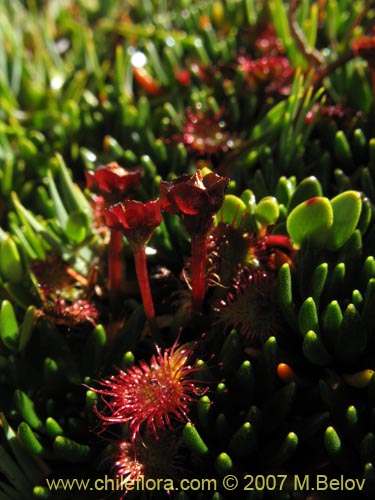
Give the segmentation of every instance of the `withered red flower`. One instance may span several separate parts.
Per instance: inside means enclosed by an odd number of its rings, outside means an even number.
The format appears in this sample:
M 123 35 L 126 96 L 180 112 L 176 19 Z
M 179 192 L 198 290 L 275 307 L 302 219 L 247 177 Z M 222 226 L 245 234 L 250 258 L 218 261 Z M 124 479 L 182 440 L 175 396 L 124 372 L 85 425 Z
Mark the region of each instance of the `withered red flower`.
M 138 247 L 144 247 L 149 241 L 155 228 L 161 224 L 162 220 L 160 199 L 156 199 L 145 203 L 133 200 L 125 200 L 124 202 L 115 204 L 104 211 L 106 222 L 110 228 L 122 230 L 131 245 Z
M 193 175 L 183 174 L 171 182 L 162 181 L 160 185 L 161 201 L 162 209 L 169 213 L 176 214 L 182 218 L 190 235 L 199 234 L 206 234 L 212 222 L 213 217 L 220 208 L 224 200 L 225 192 L 229 182 L 228 178 L 212 173 L 202 176 L 200 169 Z
M 122 167 L 116 162 L 112 162 L 93 171 L 86 171 L 85 173 L 87 186 L 91 190 L 100 192 L 104 197 L 108 197 L 108 195 L 126 196 L 131 191 L 137 188 L 143 173 L 143 170 L 139 167 L 129 170 Z
M 157 353 L 153 355 L 149 363 L 141 360 L 137 366 L 132 366 L 125 371 L 119 370 L 118 374 L 100 381 L 102 388 L 92 390 L 101 395 L 105 406 L 102 412 L 96 411 L 105 425 L 128 422 L 133 443 L 143 423 L 146 427 L 146 430 L 157 437 L 160 431 L 171 428 L 174 420 L 183 422 L 188 420 L 188 413 L 190 404 L 199 391 L 190 375 L 198 369 L 188 363 L 194 352 L 191 343 L 178 347 L 176 342 L 171 348 L 165 349 L 163 353 L 160 348 L 156 347 Z

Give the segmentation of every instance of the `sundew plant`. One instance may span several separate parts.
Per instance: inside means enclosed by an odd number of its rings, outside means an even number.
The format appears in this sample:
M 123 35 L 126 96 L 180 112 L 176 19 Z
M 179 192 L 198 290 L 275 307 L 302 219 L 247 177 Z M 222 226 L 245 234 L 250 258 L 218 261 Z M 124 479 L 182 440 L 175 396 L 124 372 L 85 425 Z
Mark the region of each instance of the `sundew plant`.
M 0 4 L 0 500 L 69 499 L 283 500 L 374 499 L 375 491 L 375 4 L 368 0 L 176 0 L 3 0 Z

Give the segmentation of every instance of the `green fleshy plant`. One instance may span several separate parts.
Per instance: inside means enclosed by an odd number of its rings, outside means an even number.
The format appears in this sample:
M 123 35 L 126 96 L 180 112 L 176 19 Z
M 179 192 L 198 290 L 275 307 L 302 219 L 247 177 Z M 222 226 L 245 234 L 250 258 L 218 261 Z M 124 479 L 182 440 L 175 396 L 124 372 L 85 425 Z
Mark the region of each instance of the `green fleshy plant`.
M 374 343 L 375 237 L 374 37 L 371 30 L 375 11 L 371 2 L 328 1 L 325 8 L 312 1 L 259 0 L 130 2 L 5 0 L 0 9 L 0 500 L 39 498 L 103 498 L 103 491 L 50 487 L 54 479 L 92 480 L 113 474 L 117 442 L 129 442 L 131 423 L 117 423 L 112 431 L 103 426 L 98 380 L 110 380 L 117 368 L 127 373 L 144 360 L 148 364 L 158 344 L 163 351 L 176 342 L 192 346 L 195 394 L 185 420 L 168 431 L 179 466 L 161 469 L 170 478 L 214 479 L 212 491 L 170 491 L 175 499 L 334 498 L 335 491 L 313 492 L 316 476 L 353 478 L 364 484 L 354 498 L 373 498 L 375 493 L 375 347 Z M 143 175 L 132 198 L 145 203 L 160 196 L 160 181 L 173 182 L 184 176 L 216 174 L 228 178 L 227 192 L 207 232 L 206 289 L 201 314 L 191 314 L 191 235 L 177 214 L 165 212 L 145 250 L 156 314 L 154 332 L 147 324 L 129 242 L 124 236 L 120 256 L 124 265 L 121 288 L 114 302 L 108 282 L 108 230 L 99 194 L 88 188 L 85 175 L 115 161 L 126 169 L 141 167 Z M 248 490 L 250 477 L 275 477 L 280 482 L 263 491 Z M 310 476 L 310 486 L 297 492 L 294 477 Z M 239 488 L 230 492 L 223 481 L 230 474 L 239 479 Z M 151 439 L 143 425 L 139 440 Z M 139 492 L 128 491 L 126 498 L 139 498 Z

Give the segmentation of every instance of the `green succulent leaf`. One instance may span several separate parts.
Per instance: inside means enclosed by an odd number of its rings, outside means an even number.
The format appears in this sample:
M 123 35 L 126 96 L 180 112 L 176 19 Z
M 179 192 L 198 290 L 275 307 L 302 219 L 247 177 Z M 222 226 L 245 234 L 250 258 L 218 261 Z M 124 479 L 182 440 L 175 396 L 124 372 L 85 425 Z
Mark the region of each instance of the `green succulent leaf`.
M 80 463 L 89 461 L 91 454 L 91 449 L 88 445 L 79 443 L 76 441 L 63 436 L 57 436 L 54 441 L 53 448 L 55 453 L 57 457 L 63 460 L 73 463 Z
M 224 342 L 223 346 L 219 355 L 219 359 L 223 366 L 222 367 L 224 373 L 231 373 L 235 371 L 238 367 L 241 362 L 242 354 L 242 345 L 240 337 L 236 330 L 232 330 L 227 336 Z
M 39 313 L 37 309 L 34 305 L 30 305 L 27 309 L 22 323 L 20 327 L 19 344 L 19 351 L 23 351 L 28 343 L 31 337 L 39 315 Z
M 229 444 L 229 449 L 232 455 L 241 459 L 245 459 L 252 455 L 255 451 L 257 447 L 258 441 L 256 430 L 251 424 L 250 422 L 246 422 L 242 424 L 232 437 Z
M 329 365 L 332 361 L 331 357 L 325 348 L 322 342 L 319 337 L 314 331 L 310 330 L 310 331 L 306 333 L 303 343 L 303 351 L 307 359 L 312 363 L 321 366 L 325 366 Z
M 279 216 L 280 211 L 278 203 L 276 198 L 271 196 L 267 196 L 262 198 L 259 202 L 256 207 L 255 213 L 255 217 L 258 223 L 262 226 L 267 226 L 273 224 L 275 224 Z
M 332 199 L 331 202 L 333 213 L 333 222 L 327 242 L 327 246 L 331 249 L 335 250 L 342 247 L 349 239 L 353 233 L 356 227 L 360 217 L 362 206 L 361 196 L 359 192 L 351 190 L 341 193 Z
M 338 359 L 344 362 L 349 362 L 358 358 L 359 355 L 365 350 L 367 343 L 367 333 L 365 329 L 360 315 L 353 304 L 349 304 L 344 312 L 342 325 L 336 341 L 334 353 Z
M 288 207 L 289 213 L 297 206 L 307 200 L 317 197 L 321 197 L 323 194 L 321 185 L 318 179 L 314 176 L 310 176 L 302 180 L 298 186 L 295 190 L 290 200 Z
M 231 458 L 227 453 L 223 452 L 218 455 L 218 456 L 215 461 L 215 468 L 219 475 L 224 475 L 231 471 L 233 466 L 233 462 Z
M 18 283 L 23 279 L 24 273 L 22 261 L 17 246 L 12 238 L 9 236 L 1 242 L 0 247 L 0 273 L 4 278 L 12 283 Z
M 309 330 L 313 330 L 317 332 L 319 331 L 319 320 L 317 308 L 316 304 L 313 298 L 309 296 L 303 303 L 299 311 L 298 322 L 299 320 L 299 328 L 302 335 L 305 336 Z
M 43 424 L 37 414 L 35 409 L 35 405 L 32 399 L 24 392 L 20 390 L 16 390 L 14 395 L 15 401 L 16 406 L 20 414 L 27 424 L 32 428 L 36 430 L 40 430 L 43 429 Z
M 236 228 L 243 224 L 243 220 L 245 216 L 248 211 L 247 207 L 243 200 L 232 194 L 227 194 L 224 199 L 223 205 L 217 213 L 215 217 L 215 223 L 217 224 L 221 222 L 229 224 Z
M 4 345 L 10 350 L 15 351 L 18 349 L 19 335 L 19 328 L 14 309 L 11 302 L 7 300 L 3 300 L 1 304 L 0 313 L 0 337 Z
M 201 455 L 206 455 L 208 452 L 208 448 L 206 444 L 201 437 L 195 426 L 189 422 L 183 427 L 183 439 L 186 446 L 194 453 Z
M 333 224 L 333 210 L 330 201 L 324 197 L 314 197 L 296 206 L 290 213 L 287 219 L 287 230 L 294 244 L 300 247 L 308 239 L 317 246 L 324 246 L 326 242 L 329 232 Z
M 66 222 L 65 229 L 66 234 L 69 239 L 75 243 L 79 244 L 83 242 L 87 236 L 89 231 L 89 226 L 90 222 L 87 214 L 81 211 L 74 211 L 69 214 Z
M 19 436 L 21 441 L 27 450 L 31 453 L 38 456 L 43 454 L 45 450 L 43 446 L 40 442 L 38 438 L 29 425 L 25 422 L 21 422 L 18 427 L 17 432 Z

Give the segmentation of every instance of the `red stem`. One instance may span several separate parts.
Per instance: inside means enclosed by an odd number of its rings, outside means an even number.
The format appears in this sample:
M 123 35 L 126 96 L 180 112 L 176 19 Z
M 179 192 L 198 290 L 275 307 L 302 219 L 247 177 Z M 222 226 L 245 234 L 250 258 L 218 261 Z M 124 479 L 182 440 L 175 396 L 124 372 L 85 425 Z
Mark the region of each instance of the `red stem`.
M 144 308 L 146 317 L 150 325 L 152 331 L 156 331 L 155 313 L 153 301 L 152 297 L 147 269 L 145 248 L 141 247 L 136 247 L 136 245 L 133 249 L 135 264 L 136 273 L 140 290 Z
M 122 275 L 123 268 L 122 267 L 122 243 L 123 235 L 121 230 L 117 229 L 111 229 L 110 236 L 109 250 L 108 259 L 109 287 L 110 295 L 113 301 L 117 297 L 121 286 L 123 276 Z
M 206 283 L 206 256 L 207 252 L 206 239 L 206 234 L 203 235 L 199 234 L 193 236 L 191 241 L 192 255 L 192 310 L 196 313 L 201 313 L 206 289 L 205 285 Z
M 267 246 L 270 247 L 279 247 L 285 249 L 292 250 L 293 246 L 291 241 L 289 237 L 284 235 L 278 234 L 270 234 L 272 235 L 267 235 L 265 241 Z

